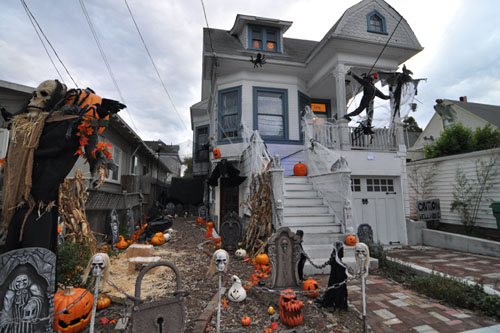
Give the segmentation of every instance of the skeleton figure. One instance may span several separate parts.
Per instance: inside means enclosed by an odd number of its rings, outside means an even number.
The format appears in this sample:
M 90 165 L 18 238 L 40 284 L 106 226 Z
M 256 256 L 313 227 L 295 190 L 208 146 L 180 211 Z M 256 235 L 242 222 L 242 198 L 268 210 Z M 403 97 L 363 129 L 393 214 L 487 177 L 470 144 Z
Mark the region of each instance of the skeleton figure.
M 363 243 L 360 242 L 356 244 L 355 249 L 356 271 L 357 274 L 360 274 L 365 277 L 368 275 L 370 259 L 369 249 L 367 245 Z
M 110 224 L 111 228 L 111 234 L 112 238 L 111 243 L 114 251 L 116 249 L 114 245 L 114 244 L 119 242 L 119 224 L 118 215 L 115 209 L 113 209 L 110 216 L 111 218 Z
M 46 80 L 41 83 L 36 89 L 33 93 L 33 95 L 27 107 L 28 112 L 33 119 L 42 111 L 51 111 L 59 100 L 65 95 L 67 91 L 67 87 L 63 84 L 62 84 L 57 80 Z
M 348 275 L 347 266 L 342 261 L 344 254 L 344 245 L 342 242 L 336 241 L 328 263 L 331 267 L 330 278 L 329 276 L 328 287 L 329 287 L 347 280 Z M 342 310 L 347 310 L 348 306 L 347 301 L 348 292 L 346 282 L 337 288 L 334 288 L 327 290 L 323 297 L 317 301 L 323 307 L 333 307 L 334 310 L 338 308 Z
M 226 271 L 227 268 L 229 263 L 229 253 L 223 249 L 219 249 L 214 252 L 207 274 L 208 278 L 214 276 L 216 272 L 222 272 Z
M 88 264 L 84 272 L 83 279 L 84 283 L 86 281 L 91 271 L 93 276 L 101 275 L 100 284 L 101 288 L 108 279 L 110 271 L 110 261 L 109 256 L 105 253 L 96 253 L 91 259 Z
M 34 332 L 36 320 L 42 315 L 43 301 L 43 293 L 39 286 L 31 281 L 27 274 L 21 274 L 16 276 L 10 285 L 8 290 L 5 294 L 0 319 L 0 332 L 18 332 L 23 333 Z

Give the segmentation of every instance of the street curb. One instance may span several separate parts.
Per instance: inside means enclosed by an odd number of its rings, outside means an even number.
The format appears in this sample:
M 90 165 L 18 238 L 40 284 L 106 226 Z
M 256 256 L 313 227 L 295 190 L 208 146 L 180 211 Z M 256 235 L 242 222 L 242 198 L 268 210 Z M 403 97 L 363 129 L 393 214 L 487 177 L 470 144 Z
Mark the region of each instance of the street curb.
M 387 256 L 387 259 L 396 263 L 407 266 L 413 269 L 426 275 L 436 274 L 449 279 L 455 279 L 459 281 L 468 285 L 473 286 L 477 285 L 477 282 L 473 280 L 458 277 L 427 268 L 419 265 L 403 261 L 399 259 L 393 257 Z M 483 285 L 483 290 L 486 294 L 500 296 L 500 292 L 486 285 Z

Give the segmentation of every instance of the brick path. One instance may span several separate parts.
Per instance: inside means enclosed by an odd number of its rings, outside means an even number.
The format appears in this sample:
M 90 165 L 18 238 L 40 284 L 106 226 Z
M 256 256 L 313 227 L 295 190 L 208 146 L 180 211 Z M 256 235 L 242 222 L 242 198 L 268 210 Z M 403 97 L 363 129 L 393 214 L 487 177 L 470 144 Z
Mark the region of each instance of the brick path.
M 396 283 L 376 275 L 369 275 L 367 281 L 367 320 L 370 329 L 375 332 L 418 332 L 422 333 L 441 332 L 462 332 L 497 325 L 500 321 L 493 318 L 480 316 L 470 311 L 446 306 L 428 297 L 416 293 Z M 477 279 L 483 278 L 485 282 L 498 290 L 500 286 L 499 278 L 500 266 L 500 258 L 494 258 L 440 249 L 419 247 L 415 248 L 390 250 L 388 255 L 395 258 L 444 273 L 464 278 Z M 350 303 L 361 313 L 362 310 L 361 280 L 354 280 L 348 286 Z M 327 287 L 328 276 L 314 276 L 318 281 L 321 287 Z
M 483 279 L 485 285 L 500 291 L 500 258 L 483 256 L 479 255 L 450 250 L 426 247 L 412 247 L 414 248 L 397 249 L 389 250 L 388 256 L 410 263 L 425 267 L 443 273 L 458 277 L 476 281 Z

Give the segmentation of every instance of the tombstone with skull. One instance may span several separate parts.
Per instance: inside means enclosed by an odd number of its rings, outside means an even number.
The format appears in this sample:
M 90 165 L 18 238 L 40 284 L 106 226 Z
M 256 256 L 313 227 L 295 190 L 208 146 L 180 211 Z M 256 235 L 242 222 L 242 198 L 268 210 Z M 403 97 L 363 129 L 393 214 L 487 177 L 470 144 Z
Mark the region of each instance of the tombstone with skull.
M 221 273 L 226 271 L 228 267 L 229 261 L 229 253 L 223 249 L 219 249 L 214 252 L 207 274 L 208 278 L 214 276 L 216 272 L 217 272 Z
M 369 249 L 367 245 L 363 243 L 358 243 L 355 247 L 356 272 L 356 273 L 361 275 L 362 276 L 366 277 L 368 274 L 370 262 L 370 258 Z

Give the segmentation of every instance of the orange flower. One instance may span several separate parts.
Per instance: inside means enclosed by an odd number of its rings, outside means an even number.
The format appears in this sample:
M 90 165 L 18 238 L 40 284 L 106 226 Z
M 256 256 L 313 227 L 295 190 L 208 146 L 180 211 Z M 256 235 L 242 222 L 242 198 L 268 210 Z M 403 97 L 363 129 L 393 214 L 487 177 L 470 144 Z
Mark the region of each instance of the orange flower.
M 98 151 L 102 151 L 104 154 L 106 158 L 111 159 L 112 157 L 111 151 L 110 153 L 108 149 L 112 149 L 112 145 L 108 143 L 102 142 L 98 142 L 95 149 L 92 151 L 92 155 L 95 159 L 96 157 L 96 152 Z
M 226 308 L 225 309 L 229 308 L 229 305 L 228 305 L 226 300 L 221 300 L 222 306 L 222 308 Z
M 5 163 L 5 159 L 4 158 L 0 158 L 0 165 L 3 167 Z

